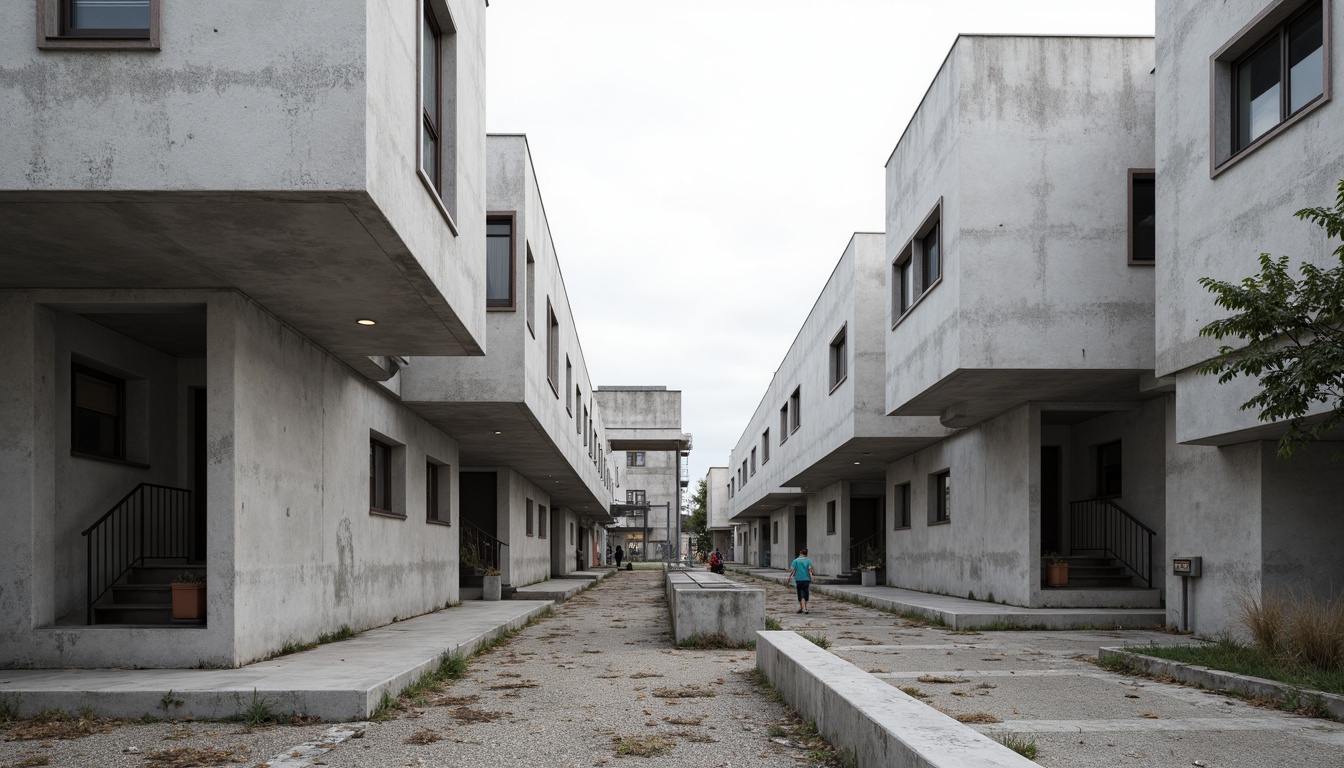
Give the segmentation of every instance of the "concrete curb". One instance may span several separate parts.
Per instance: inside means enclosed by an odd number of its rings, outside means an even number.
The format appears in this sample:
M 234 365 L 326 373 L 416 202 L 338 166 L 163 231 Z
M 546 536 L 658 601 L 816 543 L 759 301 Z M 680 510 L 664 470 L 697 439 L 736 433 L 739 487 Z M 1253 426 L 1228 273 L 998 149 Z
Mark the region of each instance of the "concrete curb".
M 1295 697 L 1317 699 L 1330 714 L 1331 718 L 1344 722 L 1344 696 L 1294 686 L 1276 681 L 1233 673 L 1201 666 L 1148 656 L 1120 647 L 1104 647 L 1099 649 L 1098 662 L 1117 659 L 1145 674 L 1157 676 L 1167 676 L 1177 681 L 1214 691 L 1227 692 L 1255 697 L 1282 699 Z
M 859 766 L 890 766 L 894 768 L 1029 768 L 1037 765 L 994 740 L 911 697 L 790 631 L 759 631 L 756 652 L 757 666 L 782 696 L 805 719 L 814 721 L 819 732 L 836 747 L 852 751 Z

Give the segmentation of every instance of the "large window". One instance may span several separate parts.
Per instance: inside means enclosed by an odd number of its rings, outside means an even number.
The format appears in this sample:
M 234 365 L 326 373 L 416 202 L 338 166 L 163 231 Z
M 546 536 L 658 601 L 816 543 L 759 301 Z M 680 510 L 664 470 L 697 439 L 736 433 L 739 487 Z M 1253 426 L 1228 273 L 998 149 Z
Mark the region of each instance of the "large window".
M 891 309 L 893 329 L 921 298 L 942 279 L 944 270 L 940 198 L 909 240 L 892 261 Z
M 1287 21 L 1272 30 L 1250 51 L 1237 60 L 1233 67 L 1234 133 L 1234 151 L 1241 151 L 1280 123 L 1324 94 L 1324 29 L 1321 3 L 1312 3 Z
M 628 451 L 626 454 L 626 467 L 644 467 L 646 464 L 646 452 L 640 451 Z
M 158 50 L 159 43 L 160 0 L 37 0 L 38 48 L 85 48 Z
M 1129 174 L 1129 185 L 1128 204 L 1129 220 L 1128 235 L 1130 264 L 1153 265 L 1155 258 L 1155 182 L 1153 170 L 1130 169 Z
M 842 327 L 830 344 L 829 357 L 829 385 L 832 390 L 847 378 L 847 340 L 846 335 L 847 327 Z
M 512 309 L 514 305 L 514 250 L 513 233 L 514 229 L 512 216 L 495 216 L 487 219 L 487 309 Z
M 950 471 L 944 470 L 930 475 L 929 488 L 930 497 L 929 524 L 950 523 L 951 502 L 950 489 Z
M 125 385 L 124 380 L 75 364 L 72 368 L 71 450 L 75 453 L 114 459 L 125 459 Z
M 911 488 L 909 483 L 895 485 L 894 492 L 894 503 L 895 507 L 894 514 L 895 530 L 911 528 L 910 504 L 911 500 Z
M 375 439 L 370 439 L 370 499 L 369 503 L 371 511 L 393 514 L 392 493 L 392 446 Z

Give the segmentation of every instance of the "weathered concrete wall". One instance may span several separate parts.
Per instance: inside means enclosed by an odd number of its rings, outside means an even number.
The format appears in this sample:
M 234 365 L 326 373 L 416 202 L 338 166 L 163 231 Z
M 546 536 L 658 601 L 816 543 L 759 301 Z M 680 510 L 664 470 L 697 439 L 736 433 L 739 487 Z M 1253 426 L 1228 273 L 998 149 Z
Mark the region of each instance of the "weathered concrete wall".
M 961 36 L 887 164 L 887 255 L 893 261 L 941 200 L 942 277 L 903 318 L 887 340 L 887 407 L 895 411 L 957 371 L 995 369 L 1146 369 L 1152 367 L 1152 270 L 1127 265 L 1127 168 L 1153 168 L 1152 107 L 1152 40 L 1133 38 L 1003 37 Z
M 807 512 L 808 520 L 807 539 L 810 558 L 813 562 L 817 574 L 833 576 L 848 570 L 848 544 L 850 536 L 849 519 L 849 483 L 842 481 L 826 487 L 807 497 Z M 827 507 L 830 502 L 835 502 L 836 512 L 835 532 L 827 533 Z
M 540 520 L 540 506 L 546 506 L 550 515 L 550 496 L 524 477 L 505 468 L 499 468 L 496 475 L 499 486 L 497 491 L 499 530 L 499 538 L 508 545 L 505 566 L 502 570 L 503 583 L 515 587 L 527 585 L 550 578 L 552 570 L 552 556 L 548 529 L 543 536 Z M 533 529 L 531 535 L 527 531 L 527 508 L 530 501 L 532 509 Z
M 727 467 L 710 467 L 704 480 L 706 485 L 707 527 L 712 530 L 727 529 L 731 528 L 730 515 L 728 505 L 729 495 L 728 491 L 729 471 Z
M 1001 416 L 961 432 L 933 446 L 890 464 L 887 473 L 887 509 L 894 509 L 894 486 L 908 481 L 911 486 L 911 528 L 892 531 L 893 522 L 888 519 L 886 576 L 888 585 L 963 597 L 972 591 L 982 600 L 992 592 L 995 599 L 1017 605 L 1031 605 L 1033 579 L 1039 581 L 1039 537 L 1032 535 L 1039 528 L 1038 422 L 1034 422 L 1032 406 L 1022 406 Z M 951 480 L 950 523 L 930 524 L 930 475 L 949 469 Z
M 235 616 L 235 661 L 242 662 L 265 656 L 288 640 L 305 640 L 345 624 L 361 629 L 440 608 L 458 599 L 458 527 L 427 523 L 424 492 L 426 456 L 448 464 L 454 489 L 460 464 L 455 441 L 282 325 L 256 305 L 235 294 L 221 303 L 218 322 L 232 327 L 233 347 L 219 351 L 232 360 L 234 401 L 231 440 L 237 459 L 233 508 L 211 512 L 229 521 L 237 546 L 216 580 L 212 563 L 211 582 L 232 585 Z M 404 520 L 369 513 L 369 440 L 374 434 L 394 443 L 393 504 Z M 459 520 L 455 494 L 451 520 Z
M 757 632 L 765 627 L 765 593 L 763 589 L 744 586 L 727 580 L 724 576 L 701 570 L 689 571 L 668 571 L 665 575 L 665 588 L 675 643 L 681 643 L 692 639 L 720 635 L 729 643 L 744 645 L 755 642 Z

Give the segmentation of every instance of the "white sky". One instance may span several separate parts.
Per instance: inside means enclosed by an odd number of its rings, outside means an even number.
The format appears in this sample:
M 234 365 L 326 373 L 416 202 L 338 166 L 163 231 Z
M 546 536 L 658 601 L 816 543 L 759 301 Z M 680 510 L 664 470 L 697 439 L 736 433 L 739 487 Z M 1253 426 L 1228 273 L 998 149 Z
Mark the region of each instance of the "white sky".
M 683 391 L 683 429 L 692 433 L 691 486 L 712 466 L 723 466 L 853 231 L 884 230 L 884 164 L 958 33 L 1153 34 L 1153 0 L 490 0 L 488 24 L 488 131 L 526 133 L 589 370 L 595 385 L 660 384 Z

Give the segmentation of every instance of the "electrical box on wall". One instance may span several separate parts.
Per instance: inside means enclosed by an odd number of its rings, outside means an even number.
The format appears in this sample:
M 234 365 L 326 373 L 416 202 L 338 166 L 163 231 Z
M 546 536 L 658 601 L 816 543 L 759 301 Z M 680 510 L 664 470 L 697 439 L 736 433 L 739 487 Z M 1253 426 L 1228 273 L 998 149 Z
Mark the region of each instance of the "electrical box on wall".
M 1173 575 L 1197 578 L 1201 576 L 1202 566 L 1202 557 L 1178 557 L 1172 559 L 1172 573 Z

